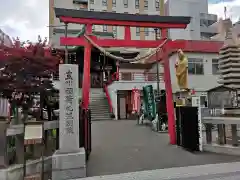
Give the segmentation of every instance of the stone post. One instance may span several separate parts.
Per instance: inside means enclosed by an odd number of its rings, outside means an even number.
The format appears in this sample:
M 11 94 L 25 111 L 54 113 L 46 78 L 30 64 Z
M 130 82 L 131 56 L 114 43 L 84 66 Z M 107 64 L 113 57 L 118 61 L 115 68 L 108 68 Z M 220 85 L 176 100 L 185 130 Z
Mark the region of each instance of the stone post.
M 63 64 L 59 66 L 60 82 L 60 110 L 59 133 L 59 149 L 54 154 L 52 158 L 52 180 L 64 180 L 81 178 L 86 177 L 86 167 L 85 152 L 84 148 L 79 148 L 79 87 L 78 85 L 79 81 L 78 72 L 78 65 L 68 64 Z

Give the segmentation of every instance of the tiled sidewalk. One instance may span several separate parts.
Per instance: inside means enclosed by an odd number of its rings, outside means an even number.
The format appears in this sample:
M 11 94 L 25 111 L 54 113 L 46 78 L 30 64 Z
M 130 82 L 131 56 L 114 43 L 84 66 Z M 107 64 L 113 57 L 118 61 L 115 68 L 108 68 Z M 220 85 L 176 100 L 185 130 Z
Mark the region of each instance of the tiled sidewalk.
M 234 162 L 232 163 L 212 164 L 206 165 L 194 166 L 175 168 L 164 169 L 154 170 L 135 172 L 121 174 L 93 177 L 81 179 L 82 180 L 239 180 L 240 178 L 240 162 Z
M 149 127 L 136 125 L 136 121 L 129 121 L 115 121 L 93 122 L 92 127 L 92 153 L 87 167 L 87 171 L 88 176 L 94 176 L 107 175 L 131 172 L 149 170 L 197 165 L 212 164 L 218 163 L 240 161 L 240 157 L 206 153 L 191 153 L 184 150 L 179 147 L 173 146 L 168 144 L 168 135 L 152 132 Z

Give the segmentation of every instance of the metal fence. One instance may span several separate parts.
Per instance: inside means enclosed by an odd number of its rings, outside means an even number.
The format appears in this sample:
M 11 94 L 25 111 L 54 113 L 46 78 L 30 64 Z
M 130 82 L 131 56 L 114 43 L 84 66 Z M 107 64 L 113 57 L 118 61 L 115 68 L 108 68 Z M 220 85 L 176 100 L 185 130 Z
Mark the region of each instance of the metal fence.
M 86 159 L 88 160 L 89 157 L 92 149 L 91 132 L 91 111 L 89 109 L 85 110 L 86 109 L 80 109 L 79 118 L 80 138 L 80 147 L 84 147 L 86 152 Z
M 59 124 L 58 119 L 54 121 L 44 121 L 44 146 L 37 144 L 28 145 L 24 147 L 24 125 L 22 124 L 12 125 L 6 122 L 7 121 L 2 121 L 0 125 L 0 138 L 1 142 L 0 161 L 0 166 L 3 171 L 0 171 L 0 180 L 10 180 L 21 179 L 23 171 L 24 157 L 26 158 L 26 175 L 32 174 L 33 176 L 41 172 L 41 166 L 44 161 L 44 171 L 45 179 L 49 179 L 51 176 L 52 160 L 51 155 L 58 149 L 59 143 L 59 135 L 58 128 Z M 43 149 L 43 155 L 42 152 L 42 147 Z

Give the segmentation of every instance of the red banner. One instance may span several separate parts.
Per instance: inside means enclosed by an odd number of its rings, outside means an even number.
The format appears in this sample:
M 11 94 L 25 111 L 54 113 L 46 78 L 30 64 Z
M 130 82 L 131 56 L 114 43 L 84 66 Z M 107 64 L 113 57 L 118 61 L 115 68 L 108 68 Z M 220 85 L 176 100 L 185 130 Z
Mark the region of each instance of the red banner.
M 132 88 L 132 104 L 133 110 L 132 108 L 133 112 L 134 113 L 139 113 L 140 111 L 141 102 L 140 97 L 140 93 L 139 89 L 134 88 L 133 90 Z

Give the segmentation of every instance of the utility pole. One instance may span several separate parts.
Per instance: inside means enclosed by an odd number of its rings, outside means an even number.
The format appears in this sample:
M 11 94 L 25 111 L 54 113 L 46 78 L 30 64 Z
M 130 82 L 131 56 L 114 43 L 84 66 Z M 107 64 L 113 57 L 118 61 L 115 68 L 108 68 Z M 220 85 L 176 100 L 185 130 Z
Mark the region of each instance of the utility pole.
M 159 109 L 160 97 L 160 85 L 159 70 L 159 57 L 158 53 L 160 52 L 156 51 L 156 61 L 157 65 L 156 63 L 157 73 L 157 95 L 155 100 L 157 105 L 158 122 L 157 125 L 157 131 L 161 131 L 162 130 L 161 125 L 162 127 L 162 122 L 161 122 Z M 158 33 L 161 31 L 157 28 L 153 29 L 155 30 L 155 39 L 158 40 Z
M 157 103 L 156 101 L 157 105 L 158 122 L 157 125 L 157 131 L 161 131 L 163 130 L 162 127 L 162 118 L 160 116 L 160 108 L 159 110 L 160 98 L 161 94 L 160 93 L 160 83 L 159 70 L 160 66 L 159 65 L 160 61 L 159 57 L 159 53 L 157 50 L 156 55 L 156 59 L 157 67 L 156 65 L 157 71 L 157 99 L 156 97 Z M 163 16 L 164 16 L 164 0 L 159 0 L 160 2 L 160 15 Z M 158 40 L 158 38 L 160 34 L 160 29 L 156 28 L 154 29 L 155 31 L 155 40 Z M 161 30 L 161 37 L 164 38 L 166 38 L 162 36 L 165 36 L 166 33 L 162 33 L 165 31 L 162 29 Z
M 157 70 L 157 97 L 161 96 L 160 95 L 160 85 L 159 70 L 159 60 L 158 51 L 156 52 L 156 56 Z M 155 30 L 155 40 L 158 40 L 158 35 L 159 29 L 157 28 L 153 29 Z
M 65 45 L 65 64 L 66 64 L 70 63 L 68 61 L 68 47 L 69 46 Z M 67 38 L 68 25 L 69 24 L 65 23 L 65 38 Z

